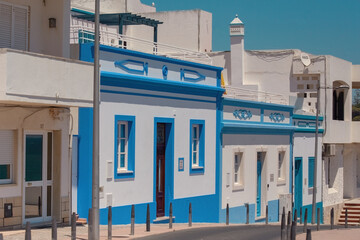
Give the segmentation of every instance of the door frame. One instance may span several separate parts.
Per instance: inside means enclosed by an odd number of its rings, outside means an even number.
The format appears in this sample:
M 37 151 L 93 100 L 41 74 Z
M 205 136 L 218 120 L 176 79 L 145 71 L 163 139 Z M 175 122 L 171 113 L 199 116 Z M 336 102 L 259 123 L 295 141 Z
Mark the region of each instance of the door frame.
M 256 171 L 256 177 L 255 181 L 256 181 L 255 202 L 255 218 L 264 217 L 265 215 L 265 211 L 267 203 L 267 176 L 266 161 L 268 152 L 266 148 L 265 149 L 261 148 L 263 149 L 256 151 L 256 163 L 255 167 Z M 262 156 L 260 160 L 261 164 L 260 180 L 261 178 L 260 186 L 258 186 L 257 170 L 258 158 L 258 153 L 261 153 Z M 260 214 L 258 217 L 257 212 L 257 203 L 258 191 L 258 187 L 260 187 Z
M 52 179 L 47 181 L 47 168 L 48 138 L 48 133 L 51 132 L 53 137 L 53 131 L 36 131 L 26 130 L 23 134 L 23 153 L 22 162 L 23 166 L 22 191 L 22 222 L 24 226 L 27 222 L 34 223 L 51 222 L 53 215 L 53 205 L 54 181 L 53 166 L 54 168 L 53 159 L 53 155 L 51 156 L 52 166 Z M 25 211 L 26 211 L 25 206 L 26 190 L 25 192 L 27 186 L 26 181 L 26 137 L 29 135 L 42 135 L 42 157 L 42 181 L 37 181 L 30 186 L 42 186 L 42 216 L 33 218 L 26 218 Z M 51 211 L 51 216 L 46 216 L 47 210 L 47 186 L 51 186 L 51 204 L 52 202 Z M 52 140 L 52 155 L 53 153 L 53 138 Z
M 157 165 L 157 123 L 165 123 L 166 141 L 167 141 L 165 149 L 165 209 L 165 216 L 167 216 L 169 211 L 169 203 L 173 201 L 174 178 L 174 127 L 175 129 L 174 122 L 174 118 L 154 117 L 154 143 L 153 141 L 154 148 L 154 154 L 153 159 L 154 163 L 153 168 L 153 203 L 155 207 L 155 212 L 154 217 L 157 213 L 156 200 L 156 182 L 157 176 L 156 172 L 158 166 Z

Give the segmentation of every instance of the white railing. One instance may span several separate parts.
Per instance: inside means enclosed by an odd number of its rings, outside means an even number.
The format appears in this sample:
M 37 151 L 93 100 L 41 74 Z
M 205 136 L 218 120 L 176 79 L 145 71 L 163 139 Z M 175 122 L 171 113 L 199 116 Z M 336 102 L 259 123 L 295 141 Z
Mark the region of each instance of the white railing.
M 224 94 L 225 99 L 226 98 L 231 98 L 245 100 L 255 101 L 260 102 L 273 103 L 285 105 L 288 105 L 289 103 L 287 99 L 284 95 L 280 94 L 272 93 L 261 91 L 247 89 L 243 88 L 226 86 L 226 94 Z
M 206 53 L 198 52 L 169 45 L 145 40 L 137 38 L 127 36 L 112 32 L 100 30 L 100 44 L 121 48 L 144 52 L 183 60 L 199 62 L 199 63 L 208 64 L 212 65 L 212 60 Z M 72 26 L 70 29 L 70 43 L 74 44 L 79 43 L 85 43 L 94 41 L 94 32 L 93 28 L 89 27 L 81 26 Z

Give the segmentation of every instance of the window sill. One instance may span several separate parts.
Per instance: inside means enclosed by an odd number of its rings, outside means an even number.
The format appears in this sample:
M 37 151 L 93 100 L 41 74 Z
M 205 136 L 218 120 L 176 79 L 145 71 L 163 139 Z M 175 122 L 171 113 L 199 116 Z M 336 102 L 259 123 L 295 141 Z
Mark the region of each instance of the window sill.
M 204 172 L 204 167 L 202 166 L 192 166 L 190 169 L 190 174 L 203 174 Z
M 17 184 L 12 182 L 0 182 L 0 187 L 13 187 L 17 186 Z
M 233 187 L 233 191 L 243 191 L 244 189 L 244 185 L 236 184 L 234 184 Z
M 192 170 L 200 170 L 205 168 L 201 166 L 200 166 L 194 166 L 193 165 Z
M 284 179 L 278 179 L 277 182 L 277 186 L 286 185 L 286 180 Z
M 122 175 L 132 174 L 135 172 L 133 171 L 125 170 L 121 170 L 119 171 L 118 169 L 117 174 Z

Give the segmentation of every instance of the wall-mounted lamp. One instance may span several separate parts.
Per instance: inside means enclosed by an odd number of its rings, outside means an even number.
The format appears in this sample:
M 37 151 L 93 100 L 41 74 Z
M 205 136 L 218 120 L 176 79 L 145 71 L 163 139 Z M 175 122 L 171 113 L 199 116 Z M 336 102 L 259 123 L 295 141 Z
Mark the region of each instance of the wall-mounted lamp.
M 56 18 L 49 18 L 49 28 L 56 28 Z

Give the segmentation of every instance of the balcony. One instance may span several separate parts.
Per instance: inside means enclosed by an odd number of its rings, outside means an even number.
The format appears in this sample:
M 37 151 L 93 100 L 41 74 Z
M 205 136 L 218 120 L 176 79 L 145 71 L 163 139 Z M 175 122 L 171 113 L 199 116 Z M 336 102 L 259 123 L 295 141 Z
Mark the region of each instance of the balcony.
M 226 93 L 223 97 L 230 98 L 244 100 L 252 101 L 269 103 L 287 105 L 289 104 L 289 100 L 288 102 L 289 97 L 287 97 L 281 94 L 272 93 L 255 90 L 247 89 L 243 88 L 226 86 Z
M 63 106 L 69 107 L 76 106 L 88 107 L 92 105 L 93 83 L 92 85 L 93 73 L 93 65 L 89 63 L 45 55 L 22 51 L 4 48 L 0 48 L 0 103 L 5 104 L 21 104 L 40 105 Z
M 165 44 L 154 42 L 119 34 L 115 32 L 100 30 L 100 44 L 120 48 L 143 52 L 165 57 L 174 58 L 182 60 L 195 62 L 205 64 L 212 65 L 212 58 L 207 55 L 206 53 L 194 51 L 173 46 Z M 90 27 L 82 26 L 72 26 L 70 29 L 70 44 L 87 43 L 94 42 L 94 29 Z

